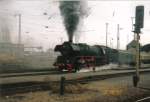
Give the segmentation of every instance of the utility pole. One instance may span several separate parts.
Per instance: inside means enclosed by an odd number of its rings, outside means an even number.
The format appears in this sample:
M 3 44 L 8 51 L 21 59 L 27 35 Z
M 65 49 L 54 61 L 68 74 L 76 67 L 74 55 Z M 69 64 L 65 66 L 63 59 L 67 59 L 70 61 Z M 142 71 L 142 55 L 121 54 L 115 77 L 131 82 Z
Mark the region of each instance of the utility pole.
M 134 21 L 135 17 L 131 17 L 132 25 L 132 31 L 134 31 Z M 136 34 L 134 32 L 134 40 L 136 40 Z
M 131 17 L 132 25 L 132 32 L 134 29 L 134 23 L 133 25 L 134 21 L 133 23 L 135 17 Z
M 113 38 L 110 38 L 110 47 L 113 48 Z
M 117 50 L 119 51 L 119 39 L 120 41 L 119 37 L 119 33 L 120 27 L 119 29 L 119 24 L 117 24 Z M 118 61 L 118 68 L 120 66 L 119 55 L 119 53 L 118 54 L 118 59 L 117 57 Z
M 18 40 L 17 44 L 18 50 L 18 57 L 21 57 L 21 14 L 20 13 L 15 15 L 16 16 L 18 16 Z
M 20 47 L 21 41 L 21 14 L 18 14 L 19 19 L 18 30 L 18 44 Z
M 141 28 L 143 28 L 144 22 L 144 6 L 136 6 L 136 12 L 135 27 L 134 32 L 137 36 L 135 40 L 136 40 L 136 74 L 133 78 L 133 82 L 135 87 L 136 87 L 140 79 L 139 71 L 140 65 L 140 43 L 139 42 L 140 38 Z
M 107 48 L 107 44 L 108 32 L 108 24 L 110 23 L 106 23 L 106 46 Z
M 119 39 L 120 41 L 119 33 L 120 27 L 119 29 L 119 24 L 117 24 L 117 50 L 119 50 L 120 43 Z
M 120 28 L 119 24 L 117 24 L 117 50 L 119 50 L 120 46 L 120 30 L 123 30 L 123 28 Z

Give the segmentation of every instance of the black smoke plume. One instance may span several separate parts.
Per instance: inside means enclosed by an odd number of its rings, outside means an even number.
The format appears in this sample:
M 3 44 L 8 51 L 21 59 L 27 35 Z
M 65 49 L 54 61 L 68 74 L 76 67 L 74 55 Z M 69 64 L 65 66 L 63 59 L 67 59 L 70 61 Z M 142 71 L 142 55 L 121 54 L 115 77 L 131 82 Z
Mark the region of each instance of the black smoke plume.
M 59 6 L 61 13 L 62 17 L 63 15 L 64 20 L 64 24 L 67 31 L 69 41 L 72 42 L 75 30 L 77 29 L 77 26 L 80 20 L 81 13 L 82 11 L 81 6 L 81 2 L 79 1 L 60 1 L 60 6 Z

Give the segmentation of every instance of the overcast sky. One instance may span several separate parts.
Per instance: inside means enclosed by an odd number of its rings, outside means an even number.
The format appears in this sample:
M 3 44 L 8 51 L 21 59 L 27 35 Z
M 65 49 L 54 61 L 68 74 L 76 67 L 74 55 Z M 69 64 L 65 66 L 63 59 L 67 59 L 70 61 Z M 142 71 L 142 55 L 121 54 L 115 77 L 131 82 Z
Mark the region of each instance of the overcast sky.
M 38 46 L 42 46 L 46 49 L 50 47 L 53 48 L 55 45 L 67 40 L 67 36 L 64 25 L 63 24 L 63 20 L 60 14 L 59 7 L 59 3 L 58 1 L 50 0 L 0 0 L 0 10 L 1 22 L 3 21 L 7 22 L 6 25 L 9 29 L 10 30 L 11 40 L 13 43 L 17 43 L 18 29 L 18 16 L 15 14 L 21 14 L 22 16 L 22 42 L 27 46 L 31 45 Z M 150 43 L 150 1 L 143 1 L 137 0 L 139 1 L 88 1 L 84 2 L 85 4 L 85 9 L 87 10 L 88 14 L 88 15 L 83 18 L 78 30 L 76 32 L 77 35 L 80 35 L 76 41 L 91 44 L 89 45 L 98 44 L 105 45 L 106 23 L 109 23 L 108 28 L 108 46 L 115 48 L 116 48 L 117 26 L 117 24 L 119 24 L 121 29 L 120 30 L 120 49 L 125 49 L 127 43 L 128 43 L 133 39 L 132 24 L 131 17 L 135 17 L 135 6 L 140 5 L 144 5 L 145 9 L 144 24 L 144 28 L 142 29 L 141 40 L 142 45 L 149 43 Z

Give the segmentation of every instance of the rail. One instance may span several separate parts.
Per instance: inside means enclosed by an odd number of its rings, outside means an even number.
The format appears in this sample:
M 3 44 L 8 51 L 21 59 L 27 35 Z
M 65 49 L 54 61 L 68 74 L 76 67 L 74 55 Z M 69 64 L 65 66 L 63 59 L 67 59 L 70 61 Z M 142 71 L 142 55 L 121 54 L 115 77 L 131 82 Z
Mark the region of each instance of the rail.
M 36 91 L 47 90 L 51 90 L 51 83 L 59 85 L 57 84 L 60 84 L 60 80 L 53 81 L 47 80 L 48 81 L 38 82 L 26 82 L 20 83 L 6 84 L 2 84 L 1 87 L 0 91 L 1 95 L 7 95 L 19 93 L 23 93 Z M 131 71 L 133 72 L 125 72 L 108 74 L 102 75 L 86 76 L 74 79 L 70 79 L 66 78 L 65 83 L 68 84 L 72 84 L 79 83 L 83 84 L 94 81 L 107 79 L 110 78 L 125 76 L 130 75 L 132 75 L 136 72 Z M 149 73 L 150 71 L 150 70 L 146 70 L 148 71 L 143 71 L 139 72 L 142 74 L 145 73 Z

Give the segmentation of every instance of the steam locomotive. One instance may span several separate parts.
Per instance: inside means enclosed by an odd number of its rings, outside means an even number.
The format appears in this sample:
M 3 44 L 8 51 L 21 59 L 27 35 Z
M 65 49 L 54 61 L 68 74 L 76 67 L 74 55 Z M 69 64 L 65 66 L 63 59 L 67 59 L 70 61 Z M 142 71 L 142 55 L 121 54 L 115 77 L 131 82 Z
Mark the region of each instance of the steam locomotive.
M 111 63 L 127 64 L 134 65 L 135 61 L 135 56 L 132 54 L 126 51 L 118 51 L 118 50 L 103 46 L 97 45 L 92 46 L 82 43 L 75 43 L 69 42 L 65 42 L 61 45 L 56 45 L 55 49 L 53 50 L 56 52 L 60 52 L 61 54 L 61 55 L 57 57 L 56 62 L 54 64 L 60 71 L 64 70 L 68 70 L 69 72 L 81 70 L 79 69 L 83 68 L 90 68 L 92 67 L 94 71 L 96 66 L 100 66 Z

